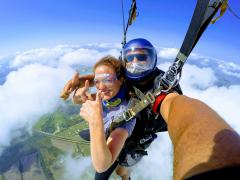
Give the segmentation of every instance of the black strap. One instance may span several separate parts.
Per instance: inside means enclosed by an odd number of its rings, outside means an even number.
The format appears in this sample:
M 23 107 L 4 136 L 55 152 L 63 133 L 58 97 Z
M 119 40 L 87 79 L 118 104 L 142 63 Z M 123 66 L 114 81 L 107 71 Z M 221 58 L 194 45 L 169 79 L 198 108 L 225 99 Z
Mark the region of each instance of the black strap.
M 201 36 L 207 27 L 210 23 L 213 18 L 222 4 L 223 2 L 223 0 L 219 1 L 219 0 L 217 1 L 219 2 L 211 1 L 210 2 L 205 13 L 204 19 L 203 20 L 199 31 L 196 39 L 192 48 L 190 52 L 190 54 L 192 50 L 195 46 Z
M 210 0 L 198 0 L 195 8 L 194 13 L 192 18 L 187 32 L 182 45 L 180 49 L 180 52 L 187 56 L 191 53 L 191 51 L 196 43 L 196 39 L 198 35 L 203 19 Z
M 186 57 L 187 58 L 190 54 L 200 38 L 203 33 L 222 4 L 224 0 L 198 0 L 197 3 L 196 7 L 187 32 L 179 52 L 185 55 Z M 179 60 L 178 59 L 177 57 L 175 61 Z
M 168 91 L 173 87 L 177 85 L 179 81 L 181 76 L 182 68 L 188 57 L 197 43 L 203 33 L 220 7 L 225 0 L 198 0 L 187 32 L 181 47 L 174 62 L 169 68 L 170 69 L 166 72 L 161 80 L 162 89 L 166 89 L 166 91 Z

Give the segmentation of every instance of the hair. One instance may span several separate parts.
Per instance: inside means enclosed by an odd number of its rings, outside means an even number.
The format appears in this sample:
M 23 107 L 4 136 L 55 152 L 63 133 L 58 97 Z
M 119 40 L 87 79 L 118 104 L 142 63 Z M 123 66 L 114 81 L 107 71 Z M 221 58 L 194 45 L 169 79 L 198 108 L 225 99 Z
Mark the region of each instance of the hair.
M 112 68 L 116 74 L 117 78 L 120 80 L 122 78 L 126 79 L 125 78 L 124 72 L 123 65 L 122 61 L 121 61 L 114 57 L 110 55 L 107 55 L 102 58 L 95 64 L 93 68 L 93 72 L 95 72 L 96 68 L 99 66 L 104 65 Z

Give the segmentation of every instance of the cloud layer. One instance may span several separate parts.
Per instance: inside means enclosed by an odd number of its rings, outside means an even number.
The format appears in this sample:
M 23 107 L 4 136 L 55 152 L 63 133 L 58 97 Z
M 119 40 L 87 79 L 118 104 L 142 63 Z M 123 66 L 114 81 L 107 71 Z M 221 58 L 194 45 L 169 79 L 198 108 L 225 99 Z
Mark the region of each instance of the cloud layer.
M 0 88 L 0 102 L 1 106 L 0 111 L 0 124 L 1 128 L 0 135 L 1 136 L 0 143 L 1 145 L 5 146 L 9 144 L 11 140 L 11 138 L 15 136 L 14 132 L 18 129 L 26 126 L 31 127 L 34 122 L 42 115 L 49 112 L 53 111 L 56 107 L 59 102 L 59 93 L 65 81 L 70 77 L 73 72 L 70 68 L 54 68 L 47 66 L 39 64 L 30 64 L 9 73 L 4 84 Z
M 31 129 L 32 124 L 37 121 L 40 116 L 46 113 L 54 111 L 60 102 L 59 98 L 59 94 L 66 81 L 70 79 L 76 67 L 87 66 L 92 66 L 100 57 L 109 54 L 119 57 L 120 45 L 112 44 L 85 44 L 83 45 L 61 45 L 51 48 L 40 48 L 18 53 L 6 63 L 3 56 L 0 62 L 0 68 L 10 69 L 3 73 L 5 82 L 0 85 L 0 124 L 1 128 L 0 135 L 0 148 L 9 145 L 13 137 L 17 136 L 17 129 L 24 127 Z M 240 133 L 240 125 L 238 122 L 240 115 L 238 110 L 240 99 L 239 93 L 240 91 L 240 65 L 228 61 L 220 60 L 192 53 L 184 67 L 182 78 L 180 83 L 184 93 L 185 94 L 203 101 L 215 110 L 235 129 Z M 143 158 L 142 162 L 132 168 L 132 175 L 133 179 L 172 179 L 172 149 L 170 140 L 167 133 L 159 133 L 159 137 L 151 146 L 149 150 L 149 155 Z M 178 50 L 173 48 L 158 48 L 159 63 L 157 67 L 166 70 L 175 57 Z M 69 158 L 66 162 L 66 173 L 74 174 L 70 170 L 74 162 L 81 169 L 75 169 L 76 177 L 81 177 L 82 169 L 89 167 L 89 159 L 75 162 Z

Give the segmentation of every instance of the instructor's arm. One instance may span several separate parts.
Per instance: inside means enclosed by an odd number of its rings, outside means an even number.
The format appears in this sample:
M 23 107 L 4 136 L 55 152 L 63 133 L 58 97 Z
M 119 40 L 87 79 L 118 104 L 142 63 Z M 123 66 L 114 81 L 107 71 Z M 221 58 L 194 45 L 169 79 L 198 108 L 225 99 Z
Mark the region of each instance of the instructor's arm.
M 240 137 L 217 113 L 201 101 L 173 93 L 166 96 L 160 108 L 160 112 L 168 125 L 168 131 L 174 147 L 174 179 L 181 179 L 214 169 L 231 166 L 238 164 L 240 164 Z

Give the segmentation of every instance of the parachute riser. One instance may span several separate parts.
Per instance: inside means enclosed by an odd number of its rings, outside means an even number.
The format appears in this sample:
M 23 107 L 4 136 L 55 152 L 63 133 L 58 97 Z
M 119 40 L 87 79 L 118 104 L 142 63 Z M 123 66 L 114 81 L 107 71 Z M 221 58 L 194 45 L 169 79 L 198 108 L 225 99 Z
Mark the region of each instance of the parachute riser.
M 125 26 L 124 8 L 123 1 L 124 0 L 121 0 L 122 4 L 122 12 L 123 28 L 123 36 L 121 44 L 122 44 L 122 50 L 120 52 L 120 56 L 119 58 L 122 62 L 123 58 L 122 57 L 123 49 L 126 43 L 126 39 L 128 28 L 132 23 L 135 20 L 137 12 L 136 11 L 137 7 L 136 4 L 136 0 L 132 0 L 132 2 L 129 12 L 128 20 Z
M 208 4 L 204 15 L 201 22 L 199 29 L 194 29 L 194 31 L 190 29 L 195 20 L 195 17 L 192 18 L 188 31 L 181 48 L 177 55 L 177 56 L 174 62 L 165 73 L 159 82 L 159 89 L 154 94 L 154 95 L 158 95 L 162 92 L 167 92 L 171 89 L 175 87 L 179 82 L 181 77 L 182 69 L 186 61 L 192 50 L 195 46 L 202 34 L 210 22 L 214 15 L 215 15 L 219 8 L 225 0 L 210 0 L 209 2 L 205 0 L 205 3 L 208 2 Z M 189 38 L 188 35 L 193 35 L 193 31 L 195 33 L 196 37 L 192 44 L 192 47 L 189 47 Z M 195 16 L 199 14 L 195 12 L 193 16 Z

